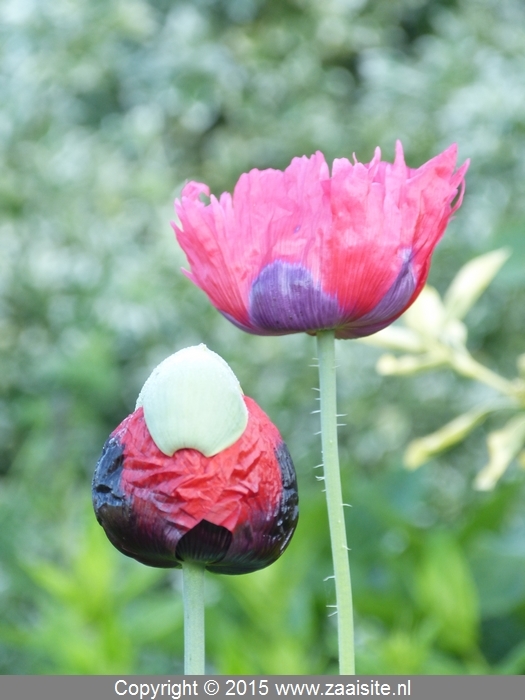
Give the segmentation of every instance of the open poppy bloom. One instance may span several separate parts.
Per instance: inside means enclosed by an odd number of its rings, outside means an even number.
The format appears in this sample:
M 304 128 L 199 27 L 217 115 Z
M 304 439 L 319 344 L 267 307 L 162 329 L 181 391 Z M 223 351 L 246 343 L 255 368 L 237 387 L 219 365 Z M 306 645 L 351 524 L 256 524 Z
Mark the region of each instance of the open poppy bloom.
M 96 468 L 93 484 L 93 500 L 95 512 L 109 539 L 121 552 L 145 564 L 160 567 L 179 567 L 183 561 L 199 562 L 212 572 L 230 574 L 248 573 L 267 566 L 279 557 L 291 539 L 298 520 L 298 501 L 295 471 L 288 451 L 276 427 L 252 399 L 244 396 L 232 371 L 221 358 L 202 346 L 181 351 L 162 363 L 147 381 L 139 398 L 137 409 L 115 429 L 106 443 Z
M 200 198 L 211 194 L 205 184 L 190 181 L 182 190 L 181 200 L 174 203 L 181 225 L 172 224 L 192 269 L 186 275 L 207 294 L 214 306 L 239 328 L 254 334 L 273 335 L 334 329 L 337 338 L 353 338 L 373 334 L 393 322 L 417 297 L 427 279 L 432 253 L 454 212 L 461 204 L 468 161 L 455 172 L 457 149 L 455 144 L 417 169 L 406 167 L 401 143 L 397 141 L 395 163 L 382 162 L 379 147 L 369 165 L 336 158 L 330 174 L 322 152 L 309 157 L 294 158 L 286 170 L 253 170 L 241 176 L 232 195 L 225 193 L 206 204 Z

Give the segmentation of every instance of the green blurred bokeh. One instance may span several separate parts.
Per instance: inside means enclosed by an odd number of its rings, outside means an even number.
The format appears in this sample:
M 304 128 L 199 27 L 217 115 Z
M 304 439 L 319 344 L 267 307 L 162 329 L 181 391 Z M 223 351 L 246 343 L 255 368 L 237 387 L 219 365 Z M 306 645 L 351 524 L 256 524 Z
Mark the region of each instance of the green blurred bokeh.
M 313 468 L 321 461 L 315 399 L 314 339 L 300 335 L 274 339 L 247 336 L 224 320 L 180 272 L 186 261 L 171 232 L 172 202 L 186 179 L 205 180 L 216 194 L 232 187 L 240 173 L 253 167 L 285 167 L 292 157 L 322 149 L 328 160 L 343 156 L 369 161 L 377 144 L 391 161 L 396 138 L 403 140 L 408 164 L 415 167 L 456 141 L 461 162 L 471 157 L 466 198 L 436 254 L 430 280 L 442 292 L 461 264 L 474 255 L 506 244 L 514 255 L 468 317 L 471 350 L 479 360 L 511 377 L 518 352 L 524 353 L 525 252 L 525 4 L 515 0 L 0 0 L 0 629 L 1 673 L 174 673 L 182 671 L 182 617 L 179 573 L 150 570 L 114 551 L 92 515 L 90 480 L 105 437 L 134 407 L 136 395 L 155 363 L 182 347 L 202 341 L 229 361 L 244 388 L 276 422 L 294 458 L 300 486 L 301 518 L 294 540 L 279 562 L 264 571 L 241 577 L 207 577 L 207 654 L 210 673 L 336 673 L 335 625 L 329 609 L 334 597 L 324 498 Z M 405 444 L 485 399 L 488 390 L 443 370 L 408 378 L 380 378 L 374 368 L 379 352 L 349 340 L 338 343 L 340 412 L 349 415 L 340 436 L 348 534 L 356 607 L 358 673 L 525 673 L 525 478 L 515 463 L 493 493 L 474 492 L 471 481 L 486 459 L 482 427 L 463 443 L 412 474 L 402 467 Z

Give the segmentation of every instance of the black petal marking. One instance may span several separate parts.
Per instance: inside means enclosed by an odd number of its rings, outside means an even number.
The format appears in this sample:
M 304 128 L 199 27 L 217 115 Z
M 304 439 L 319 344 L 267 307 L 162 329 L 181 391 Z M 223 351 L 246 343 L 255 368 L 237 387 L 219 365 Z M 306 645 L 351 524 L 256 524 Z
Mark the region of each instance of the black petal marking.
M 123 454 L 124 448 L 116 437 L 110 437 L 105 444 L 100 458 L 97 464 L 92 484 L 92 491 L 93 505 L 98 518 L 100 508 L 104 505 L 115 506 L 120 506 L 124 498 L 124 495 L 120 487 L 120 482 L 123 463 Z
M 282 493 L 279 513 L 276 519 L 275 524 L 269 535 L 278 542 L 279 550 L 279 557 L 288 544 L 294 532 L 297 525 L 299 515 L 298 502 L 298 491 L 295 471 L 291 456 L 285 443 L 282 441 L 275 451 L 276 457 L 280 465 L 282 480 Z
M 225 556 L 230 546 L 232 539 L 232 533 L 224 527 L 213 524 L 204 519 L 182 536 L 176 548 L 176 557 L 181 561 L 190 561 L 208 564 L 216 563 L 222 560 Z

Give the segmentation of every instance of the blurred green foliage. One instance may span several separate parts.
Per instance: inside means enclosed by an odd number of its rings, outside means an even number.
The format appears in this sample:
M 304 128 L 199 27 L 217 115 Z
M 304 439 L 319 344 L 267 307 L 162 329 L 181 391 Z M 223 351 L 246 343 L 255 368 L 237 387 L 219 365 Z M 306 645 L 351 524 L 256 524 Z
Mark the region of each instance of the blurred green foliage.
M 179 573 L 152 571 L 114 552 L 90 513 L 90 479 L 104 439 L 133 407 L 139 388 L 155 364 L 181 347 L 203 341 L 228 361 L 244 386 L 278 425 L 295 459 L 302 498 L 299 529 L 285 555 L 272 568 L 243 577 L 207 577 L 208 669 L 221 673 L 328 673 L 336 670 L 332 581 L 323 496 L 313 468 L 321 459 L 314 405 L 313 341 L 310 337 L 256 338 L 244 335 L 223 319 L 178 271 L 184 261 L 170 230 L 171 203 L 186 179 L 206 180 L 216 193 L 232 187 L 241 172 L 252 167 L 284 167 L 293 156 L 321 149 L 328 158 L 356 155 L 369 161 L 377 144 L 391 160 L 396 137 L 402 139 L 410 166 L 417 166 L 455 140 L 462 160 L 472 158 L 465 201 L 436 253 L 430 282 L 442 294 L 460 267 L 473 256 L 506 245 L 513 251 L 509 261 L 467 316 L 470 353 L 502 376 L 515 377 L 515 358 L 524 352 L 525 228 L 525 7 L 520 0 L 1 0 L 0 5 L 0 359 L 0 671 L 4 673 L 180 673 L 182 640 Z M 471 485 L 488 458 L 482 434 L 501 427 L 499 416 L 490 416 L 461 442 L 411 474 L 402 465 L 407 442 L 494 398 L 492 389 L 440 367 L 411 377 L 379 377 L 375 371 L 377 351 L 350 341 L 338 343 L 339 404 L 349 423 L 340 433 L 345 499 L 353 505 L 347 516 L 357 615 L 358 672 L 367 673 L 525 673 L 525 479 L 515 460 L 493 491 L 477 492 Z

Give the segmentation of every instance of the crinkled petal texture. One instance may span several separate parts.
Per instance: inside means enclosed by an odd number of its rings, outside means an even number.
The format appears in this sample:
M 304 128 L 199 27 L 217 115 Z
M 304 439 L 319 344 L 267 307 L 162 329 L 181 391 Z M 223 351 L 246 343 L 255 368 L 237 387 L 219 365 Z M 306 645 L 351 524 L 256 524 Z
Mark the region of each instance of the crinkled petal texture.
M 177 567 L 187 560 L 200 562 L 210 571 L 228 574 L 248 573 L 269 565 L 279 557 L 290 541 L 298 520 L 298 498 L 295 471 L 288 451 L 277 429 L 252 399 L 244 397 L 249 415 L 246 431 L 233 445 L 212 457 L 206 457 L 195 449 L 180 449 L 169 458 L 157 448 L 148 431 L 141 407 L 123 421 L 106 442 L 93 479 L 93 501 L 96 515 L 111 542 L 123 553 L 145 564 L 160 567 Z
M 457 150 L 455 144 L 416 170 L 405 165 L 401 142 L 397 143 L 394 164 L 382 162 L 379 148 L 368 165 L 341 159 L 334 160 L 331 177 L 322 153 L 294 159 L 286 170 L 253 170 L 241 176 L 232 195 L 224 192 L 218 201 L 213 195 L 207 205 L 200 197 L 209 194 L 208 186 L 190 181 L 175 204 L 181 226 L 173 225 L 179 242 L 187 256 L 191 270 L 186 275 L 207 294 L 218 310 L 239 327 L 254 334 L 273 335 L 334 329 L 338 338 L 352 338 L 372 334 L 392 323 L 417 297 L 427 279 L 432 253 L 454 212 L 461 204 L 468 161 L 456 171 Z

